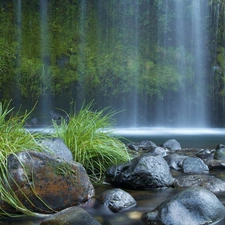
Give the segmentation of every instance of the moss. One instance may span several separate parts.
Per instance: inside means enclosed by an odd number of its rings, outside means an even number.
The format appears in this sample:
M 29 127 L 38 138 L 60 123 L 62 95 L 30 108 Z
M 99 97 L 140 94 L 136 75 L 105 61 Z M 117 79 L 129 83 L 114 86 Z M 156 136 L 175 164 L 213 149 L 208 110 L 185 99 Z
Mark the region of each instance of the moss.
M 55 166 L 55 173 L 56 175 L 69 176 L 77 176 L 77 171 L 71 167 L 73 167 L 74 166 L 66 162 L 61 162 L 59 165 Z

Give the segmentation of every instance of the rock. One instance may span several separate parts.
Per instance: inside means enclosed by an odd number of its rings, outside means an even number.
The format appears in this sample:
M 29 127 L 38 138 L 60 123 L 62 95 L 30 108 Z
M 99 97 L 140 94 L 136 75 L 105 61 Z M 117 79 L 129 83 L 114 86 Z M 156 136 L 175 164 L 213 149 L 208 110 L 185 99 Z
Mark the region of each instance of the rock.
M 157 146 L 154 142 L 146 140 L 142 140 L 144 141 L 133 143 L 128 143 L 127 146 L 129 149 L 137 151 L 149 151 L 157 147 Z
M 55 158 L 45 153 L 30 151 L 25 151 L 15 154 L 9 155 L 7 159 L 7 165 L 9 185 L 15 193 L 18 198 L 25 207 L 34 212 L 41 213 L 50 213 L 64 209 L 68 207 L 78 205 L 88 201 L 94 194 L 94 189 L 84 168 L 81 164 L 71 161 L 69 162 L 59 158 Z
M 169 167 L 165 160 L 164 160 L 162 156 L 158 155 L 154 156 L 150 155 L 140 156 L 131 160 L 131 162 L 126 164 L 121 164 L 118 166 L 113 166 L 106 170 L 106 182 L 113 184 L 114 186 L 121 187 L 119 186 L 127 187 L 133 189 L 145 189 L 158 188 L 169 187 L 173 185 L 173 178 L 170 172 Z
M 113 212 L 118 212 L 127 209 L 136 205 L 137 204 L 134 198 L 128 193 L 122 190 L 123 189 L 115 188 L 117 189 L 108 190 L 102 193 L 98 198 L 99 201 L 101 202 Z
M 92 217 L 91 216 L 90 214 L 80 207 L 75 206 L 63 210 L 57 213 L 50 216 L 42 221 L 40 225 L 73 225 L 77 224 L 82 225 L 100 225 L 100 223 Z
M 208 166 L 204 163 L 202 159 L 195 157 L 188 157 L 184 159 L 183 164 L 183 172 L 186 173 L 190 173 L 194 174 L 193 173 L 197 174 L 202 173 L 208 173 L 209 171 L 209 170 Z
M 156 209 L 143 215 L 142 218 L 145 223 L 149 225 L 153 225 L 157 224 L 164 225 L 188 225 L 213 224 L 221 220 L 224 218 L 225 208 L 223 205 L 213 193 L 203 188 L 199 187 L 191 187 L 173 196 L 159 205 Z
M 47 148 L 46 151 L 47 152 L 51 152 L 57 156 L 69 161 L 72 160 L 73 160 L 73 156 L 69 148 L 65 145 L 64 141 L 60 138 L 46 138 L 48 139 L 43 139 L 38 142 L 43 146 Z
M 214 159 L 221 160 L 221 161 L 225 161 L 225 146 L 223 144 L 219 144 L 216 148 L 214 155 Z
M 204 159 L 205 164 L 207 165 L 210 170 L 214 170 L 219 169 L 224 170 L 225 168 L 225 161 L 218 160 L 214 159 L 210 159 L 210 158 L 208 159 Z
M 214 150 L 204 149 L 200 150 L 196 155 L 198 157 L 202 159 L 213 159 L 214 157 Z
M 184 158 L 185 160 L 188 156 L 179 155 L 179 154 L 174 153 L 169 155 L 168 155 L 164 157 L 164 158 L 168 164 L 171 169 L 180 170 L 182 169 L 183 165 Z
M 142 153 L 145 154 L 152 153 L 152 155 L 159 155 L 163 156 L 163 157 L 167 155 L 167 152 L 165 148 L 161 147 L 157 147 L 153 149 L 146 153 Z
M 202 175 L 202 174 L 200 175 L 188 175 L 177 177 L 174 183 L 175 183 L 175 187 L 187 187 L 200 186 L 205 188 L 209 190 L 214 193 L 225 192 L 225 182 L 220 179 L 213 176 L 206 175 Z
M 162 144 L 162 147 L 166 148 L 172 151 L 182 150 L 180 149 L 182 149 L 180 144 L 177 140 L 173 139 L 171 139 L 167 141 Z

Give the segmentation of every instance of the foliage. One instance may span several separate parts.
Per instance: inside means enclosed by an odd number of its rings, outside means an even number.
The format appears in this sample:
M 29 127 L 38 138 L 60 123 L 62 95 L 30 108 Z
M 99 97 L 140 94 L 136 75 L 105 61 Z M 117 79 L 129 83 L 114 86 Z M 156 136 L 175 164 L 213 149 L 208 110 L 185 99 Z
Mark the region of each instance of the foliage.
M 143 0 L 106 1 L 102 0 L 90 0 L 84 1 L 66 0 L 62 2 L 54 0 L 48 2 L 45 8 L 40 4 L 44 1 L 30 0 L 21 0 L 21 12 L 17 1 L 0 1 L 0 27 L 1 31 L 0 44 L 0 99 L 13 99 L 19 92 L 22 98 L 35 101 L 44 97 L 47 93 L 59 100 L 66 95 L 68 99 L 80 99 L 88 101 L 99 98 L 101 102 L 105 102 L 109 99 L 127 98 L 135 90 L 138 96 L 146 95 L 150 99 L 154 97 L 165 98 L 169 92 L 178 94 L 182 92 L 185 85 L 197 91 L 196 82 L 191 78 L 196 77 L 193 41 L 193 9 L 198 10 L 197 1 L 181 0 L 155 0 L 151 1 Z M 225 0 L 208 0 L 207 17 L 201 17 L 202 30 L 207 31 L 207 35 L 203 35 L 201 54 L 206 56 L 208 64 L 202 73 L 206 74 L 206 80 L 211 80 L 209 72 L 218 58 L 215 52 L 216 47 L 224 46 L 225 36 L 224 14 Z M 185 27 L 185 33 L 182 37 L 182 42 L 178 43 L 176 30 L 178 26 Z M 43 10 L 47 11 L 46 17 L 43 24 Z M 10 87 L 15 87 L 16 92 L 12 92 Z M 209 81 L 209 86 L 213 87 Z
M 9 110 L 9 103 L 3 103 L 5 104 L 0 103 L 0 131 L 1 135 L 0 140 L 0 150 L 1 148 L 0 157 L 0 175 L 1 173 L 0 186 L 1 200 L 5 201 L 10 206 L 16 209 L 19 213 L 9 213 L 0 208 L 0 217 L 17 217 L 25 215 L 30 215 L 34 216 L 35 214 L 24 206 L 17 197 L 15 192 L 11 188 L 8 179 L 9 179 L 9 175 L 6 161 L 7 157 L 11 154 L 15 154 L 19 152 L 31 149 L 37 151 L 43 151 L 42 147 L 36 142 L 36 138 L 41 134 L 32 134 L 26 131 L 24 127 L 25 122 L 30 113 L 26 113 L 19 117 L 19 112 L 13 116 L 13 108 Z M 35 190 L 31 187 L 34 193 L 35 195 Z M 24 179 L 28 179 L 28 177 L 24 177 Z M 28 202 L 30 200 L 27 198 Z
M 110 122 L 111 116 L 115 113 L 111 112 L 106 113 L 107 108 L 99 111 L 92 111 L 92 104 L 88 104 L 87 106 L 83 107 L 78 113 L 74 112 L 69 115 L 68 114 L 69 120 L 68 122 L 67 119 L 62 119 L 61 124 L 54 123 L 55 135 L 62 138 L 67 146 L 72 152 L 75 161 L 80 163 L 84 166 L 92 181 L 93 182 L 100 182 L 103 180 L 105 171 L 109 166 L 128 161 L 129 157 L 125 145 L 120 141 L 116 138 L 112 136 L 110 129 Z
M 79 2 L 71 1 L 66 1 L 62 4 L 57 1 L 52 1 L 48 3 L 48 11 L 47 26 L 45 30 L 47 34 L 40 33 L 41 29 L 40 18 L 41 11 L 38 11 L 39 3 L 34 1 L 22 1 L 22 14 L 21 21 L 19 21 L 19 9 L 12 9 L 11 3 L 6 4 L 8 8 L 3 10 L 2 17 L 7 24 L 1 29 L 6 33 L 6 27 L 11 26 L 12 30 L 20 32 L 14 38 L 17 42 L 19 51 L 18 66 L 17 70 L 11 72 L 12 78 L 14 73 L 18 74 L 17 86 L 22 96 L 36 100 L 42 97 L 45 93 L 46 88 L 53 95 L 59 96 L 67 92 L 70 99 L 77 88 L 83 88 L 84 97 L 88 100 L 95 98 L 96 94 L 100 96 L 106 96 L 119 97 L 123 94 L 127 94 L 136 88 L 141 94 L 144 90 L 143 81 L 148 87 L 148 95 L 163 95 L 163 92 L 170 87 L 167 76 L 162 76 L 163 85 L 157 85 L 157 89 L 153 84 L 158 72 L 163 71 L 174 71 L 171 65 L 167 65 L 166 69 L 155 61 L 155 57 L 157 57 L 157 32 L 158 26 L 161 30 L 166 26 L 160 23 L 165 23 L 159 19 L 159 25 L 156 22 L 158 7 L 164 8 L 158 4 L 148 3 L 145 1 L 125 1 L 121 2 L 117 1 L 106 2 L 101 0 L 98 3 L 94 1 Z M 141 66 L 149 61 L 154 62 L 156 69 L 147 74 Z M 178 84 L 176 75 L 169 78 L 172 82 L 175 90 Z M 42 52 L 44 36 L 46 37 L 45 44 L 46 51 Z M 18 25 L 13 27 L 13 20 L 18 20 Z M 9 12 L 14 16 L 11 19 L 7 16 Z M 50 80 L 46 83 L 46 77 Z M 174 19 L 171 14 L 170 20 Z M 147 80 L 143 77 L 149 76 Z M 8 38 L 8 32 L 5 37 Z

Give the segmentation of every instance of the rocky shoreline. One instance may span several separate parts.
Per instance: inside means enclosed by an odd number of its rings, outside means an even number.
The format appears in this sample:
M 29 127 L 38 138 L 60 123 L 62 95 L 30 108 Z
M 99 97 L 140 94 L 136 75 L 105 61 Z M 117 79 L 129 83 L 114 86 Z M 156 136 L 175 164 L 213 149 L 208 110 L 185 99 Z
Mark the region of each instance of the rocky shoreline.
M 97 205 L 108 210 L 117 217 L 120 213 L 129 212 L 138 207 L 135 195 L 129 193 L 129 190 L 138 191 L 164 190 L 169 188 L 177 190 L 177 194 L 175 194 L 161 202 L 156 208 L 142 213 L 140 221 L 135 224 L 169 224 L 180 225 L 181 220 L 190 222 L 182 224 L 204 224 L 216 224 L 223 220 L 225 213 L 225 207 L 216 196 L 225 192 L 225 181 L 214 176 L 210 172 L 223 171 L 225 165 L 224 161 L 225 149 L 224 145 L 220 144 L 214 149 L 182 149 L 181 144 L 174 139 L 171 139 L 159 146 L 151 141 L 144 141 L 133 143 L 128 143 L 127 147 L 133 156 L 132 160 L 124 164 L 111 166 L 107 171 L 105 180 L 109 188 L 101 193 L 95 194 L 95 189 L 88 179 L 81 165 L 79 165 L 83 174 L 79 175 L 80 171 L 72 167 L 77 163 L 71 161 L 69 149 L 65 146 L 61 139 L 47 139 L 41 142 L 54 151 L 56 155 L 50 159 L 49 153 L 35 153 L 31 151 L 23 153 L 26 156 L 8 157 L 10 172 L 14 175 L 13 180 L 14 182 L 19 175 L 22 180 L 23 190 L 28 193 L 24 188 L 30 188 L 30 185 L 24 183 L 24 176 L 19 165 L 14 163 L 19 159 L 25 159 L 27 155 L 30 162 L 36 160 L 41 160 L 36 165 L 42 168 L 41 173 L 38 173 L 38 168 L 35 168 L 32 178 L 29 182 L 35 182 L 39 184 L 38 196 L 40 191 L 45 191 L 45 204 L 51 206 L 51 211 L 44 211 L 39 203 L 34 207 L 37 201 L 33 202 L 31 209 L 39 213 L 53 213 L 40 223 L 42 225 L 53 224 L 94 224 L 92 225 L 105 224 L 96 215 L 92 217 L 92 209 Z M 55 169 L 48 167 L 42 163 L 47 159 L 54 162 L 50 165 L 56 165 L 55 162 L 62 164 L 73 165 L 66 172 L 58 163 Z M 52 184 L 40 183 L 41 179 L 37 180 L 38 177 L 46 177 L 50 170 L 54 171 L 53 177 L 49 178 Z M 60 197 L 59 192 L 54 193 L 57 186 L 64 187 L 62 196 L 65 201 L 69 199 L 66 204 Z M 63 177 L 66 184 L 73 184 L 65 191 L 66 185 L 61 183 Z M 85 182 L 77 177 L 84 178 Z M 76 180 L 77 186 L 72 181 Z M 1 207 L 5 206 L 1 201 Z M 22 196 L 20 192 L 20 196 L 22 202 Z M 53 197 L 49 197 L 50 192 Z

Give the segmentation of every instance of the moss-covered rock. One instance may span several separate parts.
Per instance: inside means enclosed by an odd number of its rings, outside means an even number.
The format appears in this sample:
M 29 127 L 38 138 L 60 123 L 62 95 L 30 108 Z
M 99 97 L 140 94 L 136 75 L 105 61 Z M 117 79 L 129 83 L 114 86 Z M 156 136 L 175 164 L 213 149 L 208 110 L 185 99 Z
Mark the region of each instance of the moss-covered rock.
M 24 152 L 9 155 L 7 159 L 8 180 L 7 189 L 12 189 L 17 197 L 25 207 L 34 212 L 41 213 L 51 213 L 73 206 L 81 204 L 89 200 L 94 194 L 94 189 L 85 170 L 81 164 L 74 162 L 68 162 L 61 159 L 50 156 L 48 154 L 32 151 L 24 151 Z

